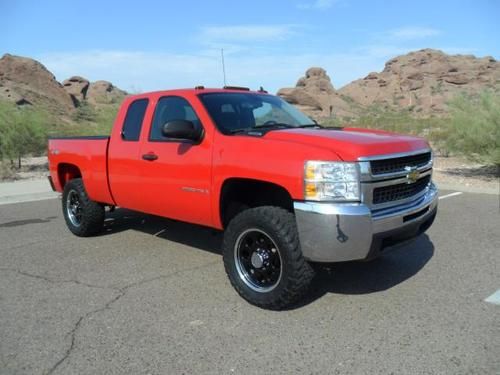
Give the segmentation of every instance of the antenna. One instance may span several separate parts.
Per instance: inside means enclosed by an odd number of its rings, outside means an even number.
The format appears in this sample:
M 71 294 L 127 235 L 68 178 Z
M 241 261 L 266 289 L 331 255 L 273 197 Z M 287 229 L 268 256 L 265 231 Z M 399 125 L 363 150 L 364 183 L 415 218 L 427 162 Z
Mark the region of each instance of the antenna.
M 225 66 L 224 55 L 224 51 L 222 47 L 221 49 L 221 55 L 222 63 L 223 77 L 223 81 L 225 87 L 226 85 L 226 77 Z

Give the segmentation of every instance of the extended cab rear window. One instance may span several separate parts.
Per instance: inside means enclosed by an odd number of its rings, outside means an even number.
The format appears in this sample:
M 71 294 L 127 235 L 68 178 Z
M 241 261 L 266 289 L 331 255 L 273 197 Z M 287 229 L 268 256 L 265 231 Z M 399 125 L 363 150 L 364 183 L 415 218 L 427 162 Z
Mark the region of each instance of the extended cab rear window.
M 148 104 L 148 99 L 138 99 L 130 104 L 128 108 L 127 112 L 122 129 L 122 139 L 128 141 L 138 141 L 140 134 L 144 117 Z

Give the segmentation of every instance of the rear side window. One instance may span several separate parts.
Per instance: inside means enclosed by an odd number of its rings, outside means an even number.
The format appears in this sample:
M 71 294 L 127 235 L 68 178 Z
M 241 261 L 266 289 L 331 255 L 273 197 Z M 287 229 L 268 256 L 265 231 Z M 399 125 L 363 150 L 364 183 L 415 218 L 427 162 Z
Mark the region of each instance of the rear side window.
M 148 99 L 140 99 L 131 103 L 128 108 L 124 123 L 122 129 L 122 139 L 126 141 L 138 141 L 140 134 L 144 117 L 148 104 Z

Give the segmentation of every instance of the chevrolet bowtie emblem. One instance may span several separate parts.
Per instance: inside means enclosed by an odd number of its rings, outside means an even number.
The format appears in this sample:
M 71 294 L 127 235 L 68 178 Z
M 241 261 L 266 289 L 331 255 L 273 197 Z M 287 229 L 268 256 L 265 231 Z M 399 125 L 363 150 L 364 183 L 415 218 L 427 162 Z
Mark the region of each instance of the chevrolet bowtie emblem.
M 404 170 L 408 172 L 406 176 L 407 180 L 407 183 L 410 184 L 414 183 L 418 180 L 420 176 L 420 172 L 417 169 L 417 167 L 413 167 L 407 166 Z

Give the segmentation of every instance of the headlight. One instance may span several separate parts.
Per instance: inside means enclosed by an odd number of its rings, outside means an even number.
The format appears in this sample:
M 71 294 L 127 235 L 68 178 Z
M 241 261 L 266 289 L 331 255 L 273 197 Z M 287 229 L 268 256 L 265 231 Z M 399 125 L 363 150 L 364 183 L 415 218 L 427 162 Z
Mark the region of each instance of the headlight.
M 305 165 L 305 174 L 304 179 L 305 193 L 305 200 L 327 201 L 325 200 L 348 201 L 360 201 L 360 188 L 358 167 L 356 163 L 340 162 L 307 161 Z

